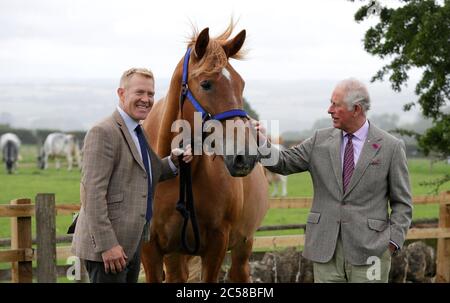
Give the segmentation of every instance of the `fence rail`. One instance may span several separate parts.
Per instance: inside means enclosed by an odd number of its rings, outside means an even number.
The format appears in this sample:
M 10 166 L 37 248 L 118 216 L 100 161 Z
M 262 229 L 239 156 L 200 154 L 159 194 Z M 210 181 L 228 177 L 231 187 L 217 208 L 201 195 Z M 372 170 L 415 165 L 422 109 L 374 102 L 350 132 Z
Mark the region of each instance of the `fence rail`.
M 0 205 L 0 217 L 11 217 L 11 249 L 5 250 L 0 250 L 0 262 L 12 262 L 11 277 L 12 282 L 32 282 L 32 261 L 37 260 L 37 268 L 36 273 L 38 282 L 56 282 L 57 269 L 56 264 L 56 259 L 66 259 L 72 255 L 69 246 L 56 246 L 55 215 L 71 215 L 80 209 L 79 203 L 55 204 L 54 194 L 37 194 L 36 199 L 36 204 L 31 204 L 31 199 L 19 199 L 11 201 L 9 205 Z M 438 227 L 428 228 L 411 228 L 407 236 L 407 240 L 430 239 L 437 239 L 437 270 L 436 282 L 450 282 L 450 191 L 434 196 L 419 196 L 413 198 L 413 204 L 417 205 L 424 204 L 439 204 L 439 214 Z M 276 236 L 255 236 L 253 247 L 257 249 L 274 249 L 292 246 L 304 246 L 304 234 L 298 235 Z M 312 198 L 271 198 L 270 203 L 270 208 L 311 208 Z M 37 246 L 36 250 L 32 248 L 31 217 L 36 216 L 37 227 L 36 232 L 36 240 Z M 71 238 L 64 235 L 64 239 L 68 240 Z M 299 224 L 295 228 L 300 228 L 304 226 Z

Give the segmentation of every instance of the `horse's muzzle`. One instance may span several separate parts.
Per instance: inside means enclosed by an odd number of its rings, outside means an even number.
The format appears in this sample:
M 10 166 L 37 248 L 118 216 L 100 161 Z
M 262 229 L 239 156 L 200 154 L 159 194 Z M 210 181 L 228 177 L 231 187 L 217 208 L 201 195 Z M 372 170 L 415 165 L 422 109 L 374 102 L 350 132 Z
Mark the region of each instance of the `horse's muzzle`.
M 225 156 L 224 159 L 228 170 L 233 177 L 243 177 L 247 175 L 251 172 L 255 165 L 257 161 L 257 156 L 247 155 L 232 155 L 228 156 Z

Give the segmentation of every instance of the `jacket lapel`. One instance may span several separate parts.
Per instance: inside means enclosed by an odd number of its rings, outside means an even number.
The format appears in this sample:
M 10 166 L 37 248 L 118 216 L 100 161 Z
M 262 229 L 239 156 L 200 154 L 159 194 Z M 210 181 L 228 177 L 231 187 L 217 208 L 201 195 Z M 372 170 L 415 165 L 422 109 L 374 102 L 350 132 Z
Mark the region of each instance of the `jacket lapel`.
M 117 110 L 116 110 L 113 115 L 122 133 L 125 138 L 125 140 L 127 143 L 135 160 L 142 168 L 145 172 L 145 167 L 140 156 L 140 155 L 132 138 L 125 123 Z
M 364 144 L 360 155 L 354 171 L 349 184 L 348 189 L 344 195 L 344 197 L 348 195 L 359 181 L 372 160 L 377 154 L 382 147 L 379 141 L 383 141 L 377 128 L 371 124 L 369 126 L 369 130 L 367 138 Z
M 331 160 L 331 164 L 336 178 L 339 189 L 342 193 L 343 189 L 342 172 L 341 157 L 340 152 L 342 137 L 341 132 L 337 130 L 335 130 L 329 138 L 330 142 L 329 143 L 330 148 L 329 151 Z

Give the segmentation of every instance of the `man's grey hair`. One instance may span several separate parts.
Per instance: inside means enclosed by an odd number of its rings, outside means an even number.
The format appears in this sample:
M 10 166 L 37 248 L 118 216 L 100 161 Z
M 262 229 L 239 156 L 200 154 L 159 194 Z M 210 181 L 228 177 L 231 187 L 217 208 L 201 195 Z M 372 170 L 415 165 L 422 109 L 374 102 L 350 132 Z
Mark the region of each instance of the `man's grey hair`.
M 344 96 L 343 101 L 347 104 L 348 110 L 352 110 L 354 105 L 359 104 L 362 108 L 363 112 L 366 113 L 370 108 L 370 99 L 368 91 L 365 85 L 360 81 L 354 78 L 351 78 L 340 81 L 336 87 L 344 90 Z

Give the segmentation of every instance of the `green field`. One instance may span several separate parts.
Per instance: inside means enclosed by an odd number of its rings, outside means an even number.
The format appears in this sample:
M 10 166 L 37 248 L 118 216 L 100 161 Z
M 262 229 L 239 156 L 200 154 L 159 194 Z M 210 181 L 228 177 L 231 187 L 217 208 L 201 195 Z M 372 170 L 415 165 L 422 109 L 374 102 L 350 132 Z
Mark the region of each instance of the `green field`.
M 23 146 L 21 153 L 22 158 L 18 172 L 12 175 L 7 175 L 4 167 L 0 167 L 0 204 L 7 204 L 11 200 L 19 198 L 31 198 L 33 202 L 37 193 L 55 193 L 57 203 L 79 203 L 79 189 L 80 171 L 76 168 L 70 172 L 66 169 L 56 170 L 52 161 L 50 165 L 50 169 L 44 171 L 37 168 L 35 159 L 37 148 L 33 146 Z M 409 164 L 413 195 L 415 196 L 428 194 L 432 191 L 430 187 L 419 186 L 419 182 L 430 181 L 439 177 L 450 170 L 450 165 L 442 162 L 435 163 L 431 172 L 429 162 L 425 159 L 410 159 Z M 270 209 L 262 225 L 273 225 L 305 223 L 308 209 Z M 313 193 L 311 179 L 308 173 L 288 176 L 288 197 L 312 197 Z M 438 216 L 438 205 L 416 205 L 414 211 L 414 218 L 433 218 Z M 71 216 L 57 216 L 57 234 L 64 234 L 71 221 Z M 0 238 L 10 237 L 10 220 L 6 218 L 0 218 Z M 300 230 L 288 230 L 290 231 L 261 232 L 257 235 L 278 234 L 298 234 Z M 440 190 L 450 190 L 450 183 L 446 183 Z

